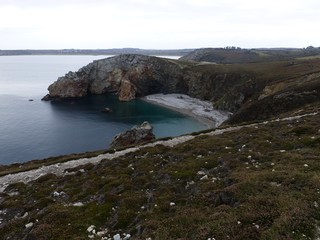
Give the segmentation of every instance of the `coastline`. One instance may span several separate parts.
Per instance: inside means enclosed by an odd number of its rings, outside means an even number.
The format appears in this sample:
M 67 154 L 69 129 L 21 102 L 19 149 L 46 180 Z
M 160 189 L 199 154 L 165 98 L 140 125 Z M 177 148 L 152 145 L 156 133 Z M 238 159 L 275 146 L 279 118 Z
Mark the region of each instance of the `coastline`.
M 164 107 L 181 113 L 191 117 L 198 121 L 207 126 L 208 129 L 213 128 L 220 126 L 223 122 L 227 120 L 231 114 L 231 113 L 214 109 L 211 102 L 193 98 L 187 95 L 183 94 L 154 94 L 150 95 L 140 98 L 144 101 Z

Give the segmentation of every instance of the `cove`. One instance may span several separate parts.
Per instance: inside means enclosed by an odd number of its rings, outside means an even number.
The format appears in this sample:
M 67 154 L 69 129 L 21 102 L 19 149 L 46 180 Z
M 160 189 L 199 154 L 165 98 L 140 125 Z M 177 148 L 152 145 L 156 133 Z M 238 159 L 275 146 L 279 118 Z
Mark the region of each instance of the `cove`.
M 37 99 L 30 101 L 25 97 L 6 95 L 0 95 L 0 109 L 1 113 L 0 126 L 0 164 L 9 164 L 17 162 L 23 162 L 36 159 L 43 159 L 48 157 L 74 153 L 99 150 L 108 148 L 114 136 L 120 132 L 126 131 L 135 125 L 140 124 L 144 121 L 150 122 L 154 127 L 154 132 L 157 138 L 180 135 L 192 132 L 206 129 L 206 126 L 192 118 L 171 110 L 138 99 L 128 102 L 122 102 L 117 99 L 116 95 L 91 95 L 81 99 L 73 100 L 67 100 L 52 102 L 44 102 Z M 100 111 L 106 107 L 113 110 L 109 113 L 105 113 Z

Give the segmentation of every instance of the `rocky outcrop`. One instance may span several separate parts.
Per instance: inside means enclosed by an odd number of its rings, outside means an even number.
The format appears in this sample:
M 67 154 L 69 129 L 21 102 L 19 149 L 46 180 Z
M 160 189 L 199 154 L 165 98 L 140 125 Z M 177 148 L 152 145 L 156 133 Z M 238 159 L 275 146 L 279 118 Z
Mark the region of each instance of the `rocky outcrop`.
M 137 145 L 143 143 L 149 142 L 155 139 L 155 135 L 152 133 L 153 128 L 149 123 L 145 121 L 139 126 L 135 126 L 130 130 L 127 131 L 123 133 L 121 133 L 115 136 L 110 146 L 110 148 L 119 148 L 133 145 Z
M 75 72 L 70 72 L 63 77 L 61 77 L 55 82 L 48 87 L 49 93 L 44 99 L 45 100 L 64 98 L 69 98 L 82 97 L 88 94 L 92 94 L 117 93 L 121 101 L 129 101 L 137 97 L 143 96 L 154 93 L 181 92 L 183 85 L 181 82 L 183 81 L 181 66 L 173 61 L 167 60 L 160 58 L 149 56 L 127 54 L 129 55 L 121 55 L 105 59 L 95 61 Z

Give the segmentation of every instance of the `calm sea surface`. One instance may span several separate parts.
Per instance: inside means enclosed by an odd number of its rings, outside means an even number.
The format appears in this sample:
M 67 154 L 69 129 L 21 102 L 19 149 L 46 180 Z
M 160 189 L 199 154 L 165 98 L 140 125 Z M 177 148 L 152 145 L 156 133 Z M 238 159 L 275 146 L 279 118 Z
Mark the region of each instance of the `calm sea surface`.
M 109 56 L 0 56 L 0 164 L 8 164 L 16 162 L 21 162 L 66 154 L 104 149 L 108 148 L 110 143 L 115 135 L 147 120 L 154 126 L 154 131 L 157 137 L 174 136 L 205 129 L 204 125 L 190 118 L 176 112 L 139 100 L 128 102 L 119 102 L 115 96 L 91 96 L 80 100 L 54 103 L 41 101 L 42 97 L 47 94 L 47 87 L 59 77 L 70 71 L 74 71 L 96 59 L 104 58 Z M 112 113 L 102 113 L 101 109 L 107 107 L 113 109 Z

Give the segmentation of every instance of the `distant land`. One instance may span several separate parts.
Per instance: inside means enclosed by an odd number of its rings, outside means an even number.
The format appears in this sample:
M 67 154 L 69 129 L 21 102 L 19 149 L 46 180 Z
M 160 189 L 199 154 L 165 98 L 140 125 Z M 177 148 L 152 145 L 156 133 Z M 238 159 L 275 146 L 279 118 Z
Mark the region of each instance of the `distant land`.
M 174 56 L 182 56 L 188 54 L 196 49 L 180 49 L 170 50 L 150 49 L 128 48 L 113 48 L 111 49 L 68 49 L 52 50 L 54 49 L 40 50 L 29 49 L 21 50 L 0 50 L 0 56 L 19 55 L 108 55 L 131 54 L 135 54 L 154 55 L 167 56 L 165 55 Z
M 291 60 L 298 58 L 318 58 L 320 55 L 320 47 L 309 46 L 304 48 L 256 48 L 248 49 L 232 46 L 226 46 L 228 47 L 220 48 L 176 49 L 151 49 L 129 48 L 96 49 L 51 49 L 41 50 L 31 49 L 9 50 L 0 50 L 0 56 L 36 55 L 109 55 L 132 54 L 163 56 L 182 56 L 181 60 L 187 61 L 206 62 L 211 62 L 223 64 L 246 63 L 280 61 Z

